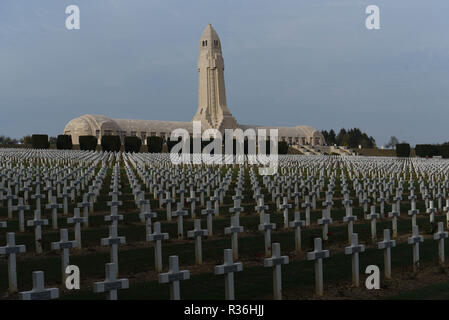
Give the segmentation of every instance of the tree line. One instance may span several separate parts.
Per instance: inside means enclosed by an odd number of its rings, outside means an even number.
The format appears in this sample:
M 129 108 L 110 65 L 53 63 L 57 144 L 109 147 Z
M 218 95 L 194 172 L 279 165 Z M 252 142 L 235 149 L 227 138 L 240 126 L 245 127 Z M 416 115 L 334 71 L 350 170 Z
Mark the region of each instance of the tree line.
M 332 145 L 344 146 L 352 148 L 359 148 L 359 144 L 363 148 L 376 148 L 376 143 L 375 139 L 371 136 L 369 136 L 358 128 L 354 128 L 346 130 L 347 129 L 342 128 L 337 135 L 333 128 L 329 131 L 325 130 L 321 131 L 324 137 L 327 144 Z

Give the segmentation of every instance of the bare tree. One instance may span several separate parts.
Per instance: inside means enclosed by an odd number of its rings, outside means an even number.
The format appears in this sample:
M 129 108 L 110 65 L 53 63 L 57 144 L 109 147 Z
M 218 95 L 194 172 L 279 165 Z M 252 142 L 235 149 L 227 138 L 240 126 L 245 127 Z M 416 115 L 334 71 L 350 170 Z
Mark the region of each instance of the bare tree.
M 387 148 L 395 148 L 396 145 L 399 144 L 399 140 L 394 136 L 391 136 L 389 142 L 384 146 Z

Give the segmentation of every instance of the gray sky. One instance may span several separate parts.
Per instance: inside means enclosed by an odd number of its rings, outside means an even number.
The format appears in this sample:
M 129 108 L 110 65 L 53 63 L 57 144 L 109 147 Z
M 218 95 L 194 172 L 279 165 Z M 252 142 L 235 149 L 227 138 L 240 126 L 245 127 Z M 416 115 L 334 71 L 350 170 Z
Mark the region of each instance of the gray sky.
M 60 134 L 68 121 L 85 113 L 104 114 L 113 118 L 123 118 L 190 121 L 197 109 L 197 62 L 199 39 L 204 28 L 210 22 L 219 34 L 223 48 L 228 106 L 238 122 L 245 124 L 286 125 L 306 124 L 321 129 L 358 127 L 375 138 L 379 147 L 393 135 L 410 143 L 437 143 L 448 141 L 449 97 L 449 21 L 447 17 L 449 0 L 370 0 L 125 0 L 0 0 L 0 134 L 18 137 L 34 133 Z M 81 12 L 81 30 L 69 31 L 65 29 L 65 7 L 72 4 L 79 5 Z M 381 30 L 365 29 L 365 7 L 371 4 L 380 6 Z

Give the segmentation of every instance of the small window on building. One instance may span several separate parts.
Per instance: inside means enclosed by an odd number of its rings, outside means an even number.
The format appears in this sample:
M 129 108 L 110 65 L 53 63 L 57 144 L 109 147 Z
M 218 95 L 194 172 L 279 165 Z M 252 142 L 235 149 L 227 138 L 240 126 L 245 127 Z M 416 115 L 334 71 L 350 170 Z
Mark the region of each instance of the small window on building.
M 203 47 L 207 46 L 207 40 L 203 40 L 205 41 L 202 41 L 202 45 Z

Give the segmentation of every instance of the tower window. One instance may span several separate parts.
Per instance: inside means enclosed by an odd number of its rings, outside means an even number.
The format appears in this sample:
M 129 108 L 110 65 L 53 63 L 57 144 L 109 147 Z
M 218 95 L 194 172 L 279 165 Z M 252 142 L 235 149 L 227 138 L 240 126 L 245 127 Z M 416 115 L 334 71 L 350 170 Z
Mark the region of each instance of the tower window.
M 219 40 L 214 40 L 214 46 L 218 47 L 218 43 L 219 45 L 218 41 Z
M 202 46 L 204 46 L 202 47 L 207 46 L 207 40 L 203 40 L 205 41 L 202 41 Z

